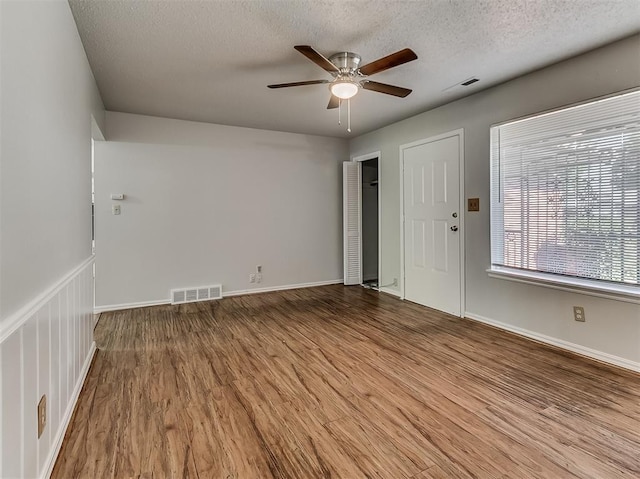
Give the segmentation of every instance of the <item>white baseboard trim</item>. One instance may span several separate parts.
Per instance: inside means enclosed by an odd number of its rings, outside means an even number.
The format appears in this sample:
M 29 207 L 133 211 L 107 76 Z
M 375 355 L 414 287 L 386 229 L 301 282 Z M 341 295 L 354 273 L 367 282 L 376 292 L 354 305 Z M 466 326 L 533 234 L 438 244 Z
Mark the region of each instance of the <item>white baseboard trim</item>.
M 63 288 L 80 273 L 83 269 L 92 264 L 94 260 L 94 256 L 92 255 L 66 274 L 53 285 L 12 314 L 4 321 L 5 326 L 0 329 L 0 345 L 18 329 L 41 308 L 48 302 Z
M 327 281 L 313 282 L 296 284 L 254 289 L 230 291 L 226 292 L 223 291 L 223 297 L 228 297 L 252 294 L 272 292 L 295 289 L 315 287 L 343 283 L 343 279 L 336 279 Z
M 392 295 L 401 299 L 402 299 L 401 293 L 399 291 L 386 287 L 382 287 L 378 290 L 381 292 Z
M 623 358 L 566 341 L 538 333 L 505 323 L 488 318 L 469 312 L 465 312 L 465 317 L 469 319 L 490 325 L 540 342 L 573 352 L 579 355 L 583 356 L 636 372 L 640 372 L 640 363 Z
M 223 297 L 228 297 L 253 294 L 272 292 L 287 290 L 322 286 L 343 283 L 343 279 L 336 279 L 327 281 L 313 282 L 279 286 L 244 290 L 227 291 L 222 293 Z M 172 302 L 168 299 L 151 301 L 123 304 L 100 306 L 94 308 L 94 314 L 121 310 L 170 304 Z
M 75 407 L 87 376 L 94 356 L 96 351 L 96 344 L 93 342 L 83 366 L 78 380 L 75 386 L 67 408 L 62 418 L 61 423 L 53 442 L 52 447 L 45 463 L 45 467 L 42 472 L 41 479 L 49 479 L 52 473 L 66 433 L 71 421 Z
M 153 306 L 156 306 L 170 304 L 171 300 L 167 299 L 161 300 L 149 301 L 130 303 L 118 304 L 112 305 L 98 306 L 94 307 L 94 314 L 99 314 L 99 313 L 115 311 L 131 309 Z

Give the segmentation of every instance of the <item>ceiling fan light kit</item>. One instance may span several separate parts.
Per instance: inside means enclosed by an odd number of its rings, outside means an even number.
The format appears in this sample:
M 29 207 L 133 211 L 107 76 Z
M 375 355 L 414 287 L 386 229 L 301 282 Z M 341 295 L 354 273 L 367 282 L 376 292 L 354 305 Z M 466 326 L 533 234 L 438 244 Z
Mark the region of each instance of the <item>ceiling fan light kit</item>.
M 331 95 L 327 109 L 339 108 L 339 125 L 340 123 L 340 108 L 342 100 L 348 100 L 348 113 L 349 123 L 346 131 L 350 132 L 350 99 L 357 94 L 360 88 L 403 98 L 410 94 L 412 90 L 404 88 L 368 80 L 367 77 L 374 74 L 417 59 L 417 55 L 411 50 L 407 48 L 360 67 L 361 56 L 352 52 L 340 52 L 326 58 L 308 45 L 299 45 L 294 48 L 333 76 L 333 80 L 315 80 L 281 84 L 267 85 L 271 89 L 328 83 Z
M 345 100 L 351 98 L 357 94 L 359 89 L 359 85 L 357 83 L 350 80 L 339 80 L 331 83 L 330 88 L 331 93 L 340 99 Z

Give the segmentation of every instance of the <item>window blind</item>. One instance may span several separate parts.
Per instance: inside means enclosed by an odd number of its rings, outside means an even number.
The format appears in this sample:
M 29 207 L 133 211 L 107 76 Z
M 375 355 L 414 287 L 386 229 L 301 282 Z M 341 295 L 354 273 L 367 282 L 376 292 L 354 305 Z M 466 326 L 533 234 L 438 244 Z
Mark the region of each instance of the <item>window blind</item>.
M 492 265 L 574 277 L 635 285 L 640 283 L 640 90 L 496 126 L 491 128 L 491 254 Z

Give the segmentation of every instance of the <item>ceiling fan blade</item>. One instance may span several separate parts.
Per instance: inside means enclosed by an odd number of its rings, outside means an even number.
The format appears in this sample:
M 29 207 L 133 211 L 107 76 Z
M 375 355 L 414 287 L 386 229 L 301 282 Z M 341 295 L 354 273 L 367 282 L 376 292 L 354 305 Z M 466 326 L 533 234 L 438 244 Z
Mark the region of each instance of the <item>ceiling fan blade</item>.
M 327 108 L 328 109 L 334 109 L 339 107 L 339 102 L 340 102 L 339 98 L 332 94 L 329 101 Z
M 329 83 L 329 80 L 323 80 L 325 79 L 321 80 L 317 80 L 297 82 L 278 84 L 268 85 L 268 88 L 274 89 L 278 88 L 282 88 L 300 86 Z
M 403 98 L 409 95 L 413 90 L 397 86 L 371 81 L 363 81 L 362 84 L 362 88 L 368 90 L 374 91 Z
M 417 55 L 409 47 L 404 49 L 363 66 L 359 68 L 360 73 L 366 76 L 372 75 L 394 67 L 417 59 Z
M 304 55 L 309 59 L 325 70 L 331 73 L 339 73 L 340 71 L 337 67 L 326 58 L 322 55 L 316 51 L 310 46 L 306 45 L 299 45 L 294 47 L 295 49 Z

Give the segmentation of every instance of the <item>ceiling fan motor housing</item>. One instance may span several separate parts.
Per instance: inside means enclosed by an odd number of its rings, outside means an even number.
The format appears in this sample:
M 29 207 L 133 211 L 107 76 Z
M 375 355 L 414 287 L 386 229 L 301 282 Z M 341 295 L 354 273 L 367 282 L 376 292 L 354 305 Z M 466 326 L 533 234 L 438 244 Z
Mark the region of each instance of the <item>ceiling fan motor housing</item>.
M 351 76 L 355 74 L 359 67 L 361 60 L 361 56 L 352 52 L 339 52 L 329 57 L 329 61 L 335 65 L 340 71 L 340 75 L 346 75 Z

